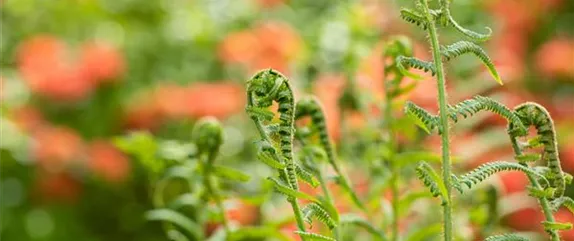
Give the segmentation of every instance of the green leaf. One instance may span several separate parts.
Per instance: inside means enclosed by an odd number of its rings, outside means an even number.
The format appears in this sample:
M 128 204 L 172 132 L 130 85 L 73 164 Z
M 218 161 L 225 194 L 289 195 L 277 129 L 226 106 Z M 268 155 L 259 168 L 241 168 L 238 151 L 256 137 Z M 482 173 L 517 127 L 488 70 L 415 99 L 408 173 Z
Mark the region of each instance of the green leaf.
M 572 229 L 572 224 L 570 223 L 565 223 L 553 222 L 543 221 L 542 223 L 546 231 L 547 230 L 551 231 L 554 230 L 567 230 Z
M 301 166 L 296 164 L 295 166 L 295 170 L 297 175 L 301 180 L 315 188 L 319 186 L 319 183 L 317 179 L 310 173 L 305 170 Z
M 202 202 L 201 201 L 198 197 L 197 197 L 190 193 L 186 193 L 181 195 L 174 200 L 168 204 L 168 208 L 173 210 L 177 210 L 183 207 L 188 206 L 195 207 Z
M 435 225 L 430 225 L 420 229 L 409 235 L 409 237 L 405 240 L 410 241 L 422 241 L 427 240 L 431 237 L 437 236 L 440 234 L 442 230 L 442 226 L 439 224 L 433 224 Z
M 275 169 L 279 169 L 278 170 L 285 168 L 285 165 L 274 158 L 270 153 L 264 152 L 259 152 L 257 155 L 258 160 Z
M 481 47 L 474 43 L 467 41 L 460 41 L 445 47 L 441 47 L 441 53 L 447 61 L 458 56 L 468 53 L 472 53 L 480 59 L 487 68 L 494 79 L 501 85 L 504 85 L 492 61 L 485 51 Z
M 155 209 L 157 210 L 152 210 L 145 213 L 146 220 L 153 221 L 161 221 L 171 223 L 181 228 L 194 238 L 201 240 L 203 236 L 203 231 L 202 227 L 190 219 L 183 215 L 175 211 L 168 209 Z
M 299 231 L 295 231 L 296 235 L 297 234 L 306 240 L 315 241 L 313 240 L 320 241 L 336 241 L 335 239 L 325 236 L 318 234 L 306 232 Z
M 411 151 L 409 152 L 405 152 L 399 153 L 394 156 L 394 162 L 400 166 L 404 166 L 408 165 L 412 163 L 423 161 L 432 162 L 438 162 L 442 161 L 440 155 L 435 154 L 435 153 L 423 151 Z
M 374 236 L 375 240 L 384 241 L 388 240 L 385 237 L 383 230 L 380 230 L 375 227 L 366 220 L 363 218 L 357 215 L 353 214 L 346 214 L 341 216 L 340 224 L 343 225 L 354 225 L 360 227 L 364 229 Z
M 303 217 L 303 218 L 307 223 L 312 224 L 312 218 L 316 218 L 319 221 L 323 223 L 331 230 L 337 226 L 336 222 L 332 219 L 326 210 L 322 208 L 319 204 L 315 203 L 310 203 L 302 209 Z
M 245 182 L 250 180 L 250 176 L 238 170 L 231 168 L 223 166 L 218 165 L 214 165 L 213 168 L 213 174 L 214 174 L 219 177 L 230 180 L 235 181 Z
M 425 162 L 421 162 L 416 169 L 417 176 L 430 190 L 433 196 L 436 197 L 440 196 L 442 200 L 442 204 L 445 205 L 448 203 L 447 193 L 446 188 L 442 180 L 439 176 L 429 164 Z
M 517 235 L 518 234 L 505 234 L 501 235 L 497 235 L 488 237 L 485 241 L 529 241 L 528 239 Z
M 262 226 L 256 226 L 258 227 L 251 226 L 253 227 L 242 227 L 235 231 L 231 232 L 229 236 L 228 241 L 234 241 L 253 240 L 257 240 L 269 238 L 273 238 L 282 241 L 291 241 L 288 237 L 278 230 L 274 228 Z
M 319 200 L 308 194 L 298 191 L 292 189 L 273 178 L 270 177 L 266 179 L 270 181 L 274 184 L 274 187 L 276 191 L 285 195 L 289 197 L 305 200 L 313 202 L 319 203 Z

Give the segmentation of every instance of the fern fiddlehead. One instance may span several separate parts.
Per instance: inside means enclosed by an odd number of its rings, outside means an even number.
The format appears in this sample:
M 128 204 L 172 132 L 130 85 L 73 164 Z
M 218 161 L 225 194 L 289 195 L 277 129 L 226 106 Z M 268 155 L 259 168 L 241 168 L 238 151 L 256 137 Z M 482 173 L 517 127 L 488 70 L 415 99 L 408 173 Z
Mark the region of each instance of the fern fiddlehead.
M 279 170 L 280 178 L 294 191 L 298 191 L 297 175 L 293 158 L 294 120 L 294 116 L 295 102 L 292 89 L 286 77 L 274 70 L 269 69 L 258 72 L 247 83 L 247 106 L 246 110 L 255 124 L 266 146 L 265 150 L 270 154 L 268 157 L 272 157 L 285 166 L 285 167 Z M 279 121 L 278 133 L 280 139 L 278 144 L 276 144 L 279 148 L 275 147 L 269 134 L 270 130 L 265 125 L 264 121 L 270 121 L 270 117 L 268 108 L 273 104 L 273 100 L 278 103 Z M 288 197 L 294 213 L 299 231 L 305 232 L 305 228 L 301 210 L 296 199 L 292 197 Z
M 322 147 L 325 151 L 329 163 L 337 175 L 336 179 L 341 187 L 348 193 L 355 204 L 364 210 L 364 206 L 355 192 L 352 188 L 351 184 L 342 172 L 341 168 L 339 167 L 333 145 L 327 131 L 325 115 L 321 106 L 321 105 L 317 99 L 312 97 L 307 97 L 297 102 L 295 119 L 300 119 L 306 116 L 310 116 L 312 122 L 312 126 L 316 131 L 318 133 L 320 142 Z
M 528 102 L 516 107 L 514 111 L 525 126 L 534 126 L 537 131 L 538 138 L 535 141 L 544 146 L 543 153 L 541 158 L 546 164 L 550 171 L 547 176 L 548 179 L 552 188 L 555 188 L 554 198 L 558 198 L 562 196 L 564 192 L 566 183 L 564 174 L 561 168 L 561 165 L 558 154 L 558 150 L 556 136 L 553 122 L 547 110 L 539 104 Z M 510 137 L 514 147 L 520 147 L 517 143 L 519 135 Z M 508 130 L 513 130 L 518 127 L 510 125 Z M 522 133 L 522 136 L 526 136 L 526 133 Z
M 206 193 L 205 198 L 212 197 L 219 210 L 221 219 L 225 230 L 228 234 L 229 230 L 228 222 L 225 216 L 225 210 L 220 195 L 216 189 L 211 178 L 214 168 L 214 162 L 218 151 L 223 141 L 222 127 L 216 119 L 210 117 L 208 118 L 203 118 L 197 122 L 192 133 L 192 139 L 198 149 L 198 155 L 200 159 L 204 159 L 203 166 L 204 164 L 204 174 L 203 172 L 204 185 L 206 189 Z

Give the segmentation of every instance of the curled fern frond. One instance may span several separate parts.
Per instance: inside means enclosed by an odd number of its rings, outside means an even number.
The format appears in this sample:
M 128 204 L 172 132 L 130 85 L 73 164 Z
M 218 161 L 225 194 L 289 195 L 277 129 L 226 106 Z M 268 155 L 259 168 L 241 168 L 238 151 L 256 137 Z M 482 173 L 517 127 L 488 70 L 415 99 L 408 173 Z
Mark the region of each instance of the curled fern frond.
M 363 228 L 375 237 L 375 239 L 381 241 L 385 241 L 386 239 L 383 231 L 378 229 L 368 222 L 368 221 L 361 217 L 356 215 L 351 214 L 348 214 L 341 216 L 340 224 L 343 225 L 354 225 Z
M 333 220 L 326 210 L 322 208 L 319 204 L 315 203 L 311 203 L 302 209 L 303 217 L 306 222 L 310 224 L 312 223 L 312 218 L 316 218 L 319 221 L 323 223 L 331 230 L 337 226 L 336 222 Z
M 559 208 L 563 206 L 567 208 L 570 212 L 574 213 L 574 200 L 573 200 L 569 197 L 564 196 L 554 200 L 551 202 L 551 206 L 554 212 L 558 211 Z
M 421 162 L 416 169 L 417 177 L 423 182 L 425 186 L 427 186 L 434 197 L 440 196 L 442 200 L 442 205 L 446 205 L 448 203 L 447 192 L 446 188 L 442 180 L 439 176 L 429 164 L 425 162 Z
M 555 190 L 554 188 L 539 188 L 531 186 L 528 186 L 527 189 L 530 196 L 540 199 L 543 198 L 548 199 L 553 197 Z
M 417 69 L 422 70 L 425 72 L 431 72 L 432 77 L 436 74 L 436 70 L 433 63 L 429 62 L 423 61 L 414 57 L 397 56 L 396 60 L 397 68 L 404 76 L 407 76 L 415 79 L 419 79 L 423 78 L 406 70 L 409 68 L 413 68 Z
M 522 237 L 515 234 L 501 234 L 503 235 L 498 235 L 487 237 L 485 241 L 530 241 L 526 238 Z
M 457 116 L 462 116 L 466 118 L 471 116 L 482 110 L 488 110 L 499 115 L 504 118 L 509 122 L 511 122 L 520 133 L 526 133 L 527 130 L 522 123 L 519 117 L 512 111 L 505 106 L 498 102 L 488 97 L 484 97 L 479 95 L 471 99 L 465 100 L 453 106 L 449 106 L 449 115 L 451 119 L 456 123 L 458 119 Z
M 329 163 L 337 174 L 339 183 L 343 188 L 351 197 L 354 203 L 359 207 L 364 208 L 364 206 L 352 188 L 338 164 L 334 148 L 326 126 L 326 118 L 322 106 L 317 98 L 313 97 L 306 97 L 297 102 L 295 119 L 299 119 L 305 116 L 310 116 L 311 118 L 313 128 L 316 129 L 319 136 L 320 143 L 326 154 Z
M 405 8 L 400 9 L 400 17 L 406 21 L 410 23 L 412 23 L 418 26 L 419 26 L 425 30 L 428 28 L 428 21 L 419 13 L 413 10 Z
M 210 117 L 206 117 L 201 119 L 196 123 L 192 132 L 192 139 L 198 148 L 199 153 L 207 153 L 212 154 L 217 153 L 218 150 L 223 141 L 223 133 L 221 125 L 217 119 Z
M 456 22 L 452 16 L 449 15 L 445 17 L 447 17 L 448 23 L 447 25 L 454 27 L 456 30 L 470 39 L 478 42 L 482 42 L 486 41 L 491 38 L 492 33 L 492 29 L 486 27 L 487 33 L 478 33 L 467 29 L 463 27 Z
M 554 198 L 558 198 L 562 196 L 565 189 L 567 177 L 562 170 L 558 152 L 558 144 L 556 138 L 556 133 L 554 128 L 554 124 L 547 110 L 542 106 L 536 103 L 528 102 L 517 106 L 514 110 L 514 112 L 525 126 L 533 126 L 536 128 L 538 137 L 536 141 L 544 146 L 543 150 L 542 159 L 546 162 L 546 166 L 551 170 L 544 176 L 550 181 L 550 186 L 556 189 L 554 196 Z M 523 155 L 522 149 L 520 149 L 517 138 L 520 136 L 524 136 L 528 133 L 515 133 L 515 129 L 517 128 L 514 123 L 510 123 L 508 129 L 517 157 Z
M 438 117 L 431 114 L 422 108 L 412 102 L 407 101 L 405 105 L 404 110 L 405 114 L 414 121 L 420 127 L 428 133 L 430 133 L 433 129 L 439 125 Z
M 520 171 L 537 177 L 543 180 L 547 180 L 544 177 L 527 167 L 520 164 L 510 162 L 498 161 L 486 163 L 478 167 L 466 174 L 462 175 L 459 179 L 461 183 L 465 184 L 468 188 L 472 188 L 473 186 L 483 181 L 496 173 L 503 171 Z
M 501 85 L 503 84 L 501 79 L 492 61 L 485 51 L 481 47 L 474 43 L 467 41 L 461 41 L 454 43 L 445 47 L 443 45 L 441 51 L 442 56 L 448 61 L 454 58 L 467 53 L 471 53 L 480 59 L 487 68 L 490 73 L 495 80 Z
M 312 240 L 321 241 L 337 241 L 334 239 L 329 237 L 314 233 L 305 232 L 299 231 L 295 231 L 295 233 L 301 237 L 307 239 L 305 240 L 309 240 L 314 241 Z

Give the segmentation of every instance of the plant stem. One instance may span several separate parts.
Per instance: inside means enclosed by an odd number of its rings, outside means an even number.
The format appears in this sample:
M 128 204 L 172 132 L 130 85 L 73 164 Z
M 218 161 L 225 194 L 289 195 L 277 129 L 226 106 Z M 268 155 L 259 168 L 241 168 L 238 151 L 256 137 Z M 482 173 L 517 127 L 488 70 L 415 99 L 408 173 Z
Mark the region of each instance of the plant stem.
M 392 80 L 387 80 L 387 70 L 384 74 L 385 99 L 386 101 L 385 105 L 384 114 L 383 129 L 388 130 L 388 139 L 389 155 L 388 160 L 390 167 L 392 175 L 390 181 L 392 199 L 391 202 L 392 209 L 391 240 L 396 241 L 399 239 L 399 192 L 399 182 L 400 171 L 394 160 L 394 155 L 397 149 L 395 138 L 395 134 L 393 128 L 392 122 L 393 118 L 392 113 L 392 103 L 393 99 L 390 92 L 392 82 L 397 82 L 397 79 L 402 78 L 402 77 L 398 75 Z
M 548 201 L 546 198 L 540 197 L 542 198 L 538 198 L 538 200 L 542 208 L 547 222 L 555 222 L 554 217 Z M 531 175 L 532 174 L 527 174 L 528 177 L 534 188 L 538 189 L 542 189 L 542 188 L 536 178 Z M 557 231 L 553 230 L 552 230 L 547 233 L 551 236 L 551 241 L 560 241 L 560 237 Z
M 441 138 L 442 152 L 442 176 L 444 184 L 446 188 L 446 203 L 443 208 L 444 241 L 450 241 L 453 239 L 452 234 L 452 213 L 451 190 L 451 169 L 449 139 L 449 124 L 447 115 L 448 111 L 445 78 L 437 31 L 436 30 L 436 24 L 429 11 L 429 8 L 427 0 L 421 0 L 422 5 L 426 20 L 428 21 L 428 30 L 434 64 L 436 70 L 439 106 Z
M 212 153 L 210 153 L 207 159 L 206 165 L 205 168 L 204 179 L 205 185 L 209 194 L 212 196 L 215 203 L 220 212 L 223 226 L 226 233 L 229 234 L 229 228 L 228 221 L 225 215 L 225 209 L 222 202 L 221 198 L 218 193 L 212 182 L 211 175 L 211 173 L 213 169 L 213 162 L 216 155 Z

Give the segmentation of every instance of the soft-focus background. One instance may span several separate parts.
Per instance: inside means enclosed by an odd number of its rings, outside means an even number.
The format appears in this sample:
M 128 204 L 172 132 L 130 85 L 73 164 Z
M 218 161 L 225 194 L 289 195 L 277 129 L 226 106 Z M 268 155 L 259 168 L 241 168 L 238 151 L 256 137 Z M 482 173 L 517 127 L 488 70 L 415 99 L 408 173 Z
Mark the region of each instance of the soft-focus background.
M 335 139 L 352 142 L 353 134 L 366 124 L 362 113 L 340 112 L 338 101 L 349 79 L 355 79 L 359 92 L 372 97 L 364 102 L 374 103 L 382 101 L 382 44 L 389 36 L 400 34 L 412 37 L 416 56 L 429 59 L 430 55 L 422 32 L 398 18 L 398 6 L 411 6 L 413 1 L 367 0 L 141 0 L 2 0 L 0 4 L 1 17 L 0 70 L 1 101 L 0 184 L 0 239 L 8 241 L 46 240 L 63 241 L 166 240 L 159 224 L 144 222 L 143 213 L 151 208 L 150 186 L 165 156 L 181 154 L 196 119 L 210 114 L 224 122 L 225 143 L 221 149 L 219 161 L 255 174 L 253 181 L 233 189 L 240 195 L 262 192 L 259 181 L 270 173 L 255 161 L 252 142 L 258 134 L 244 113 L 245 81 L 260 68 L 275 68 L 290 77 L 298 94 L 313 93 L 324 103 L 328 116 L 328 126 Z M 454 102 L 478 94 L 489 95 L 511 107 L 526 100 L 536 101 L 546 106 L 555 120 L 563 169 L 574 174 L 574 8 L 573 0 L 454 0 L 451 11 L 461 24 L 479 32 L 489 25 L 494 31 L 493 37 L 485 46 L 501 74 L 506 85 L 498 86 L 475 58 L 465 56 L 447 65 L 450 101 Z M 502 120 L 483 115 L 454 130 L 454 151 L 461 161 L 457 166 L 460 172 L 484 162 L 512 158 Z M 492 179 L 501 194 L 501 228 L 522 231 L 539 231 L 540 211 L 524 192 L 527 179 L 519 173 L 507 172 Z M 407 98 L 429 109 L 436 110 L 434 81 L 427 77 Z M 247 223 L 253 220 L 253 205 L 237 197 L 229 209 L 231 218 Z M 353 182 L 370 185 L 359 178 L 365 165 L 359 158 L 347 158 Z M 117 138 L 138 130 L 138 144 L 123 148 Z M 445 44 L 462 38 L 451 30 L 443 30 L 441 37 Z M 429 150 L 440 151 L 436 136 L 421 140 Z M 574 221 L 574 216 L 566 211 L 557 213 L 558 219 Z M 341 156 L 352 156 L 352 149 L 340 142 Z M 564 233 L 566 240 L 574 240 L 574 231 Z

